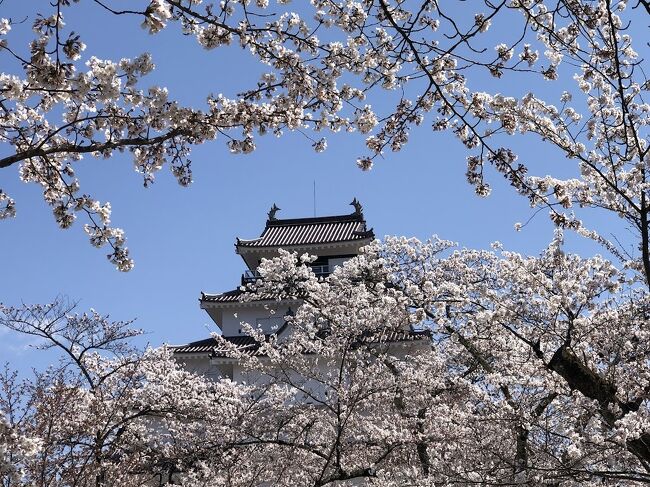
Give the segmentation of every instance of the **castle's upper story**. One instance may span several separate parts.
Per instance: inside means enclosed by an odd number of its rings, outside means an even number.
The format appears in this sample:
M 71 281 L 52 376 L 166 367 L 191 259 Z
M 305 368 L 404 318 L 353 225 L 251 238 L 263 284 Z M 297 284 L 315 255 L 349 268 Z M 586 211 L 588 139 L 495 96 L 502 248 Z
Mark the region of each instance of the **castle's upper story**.
M 359 253 L 360 248 L 372 242 L 375 237 L 372 229 L 368 229 L 360 203 L 355 199 L 351 204 L 355 211 L 349 214 L 308 218 L 278 219 L 275 214 L 280 209 L 273 205 L 261 235 L 254 239 L 237 239 L 235 245 L 236 253 L 242 257 L 246 266 L 239 282 L 233 290 L 219 293 L 201 293 L 200 304 L 220 329 L 222 338 L 243 353 L 254 356 L 260 355 L 260 344 L 243 329 L 244 322 L 263 331 L 265 335 L 280 338 L 291 331 L 284 318 L 300 307 L 300 302 L 285 300 L 279 301 L 272 296 L 267 299 L 241 300 L 245 285 L 259 278 L 257 268 L 263 258 L 271 258 L 278 255 L 280 249 L 318 256 L 310 265 L 317 276 L 327 277 L 335 268 Z M 218 341 L 211 337 L 182 345 L 172 347 L 175 357 L 183 361 L 188 369 L 210 376 L 240 379 L 238 361 L 232 358 Z M 428 332 L 413 330 L 406 326 L 401 330 L 390 330 L 368 339 L 389 343 L 427 344 Z
M 242 257 L 250 271 L 255 271 L 262 258 L 270 258 L 276 256 L 279 248 L 300 253 L 306 252 L 318 256 L 320 261 L 325 265 L 331 261 L 333 265 L 338 265 L 338 259 L 357 255 L 360 247 L 367 244 L 374 239 L 374 231 L 367 229 L 361 206 L 356 199 L 352 203 L 355 207 L 354 213 L 345 215 L 328 216 L 308 218 L 284 219 L 278 219 L 274 216 L 279 209 L 274 205 L 270 212 L 264 229 L 258 238 L 247 240 L 238 238 L 235 245 L 237 253 Z
M 368 244 L 375 238 L 373 230 L 368 229 L 360 203 L 355 199 L 351 204 L 354 208 L 354 212 L 350 214 L 307 218 L 279 219 L 275 216 L 279 209 L 274 205 L 268 215 L 265 227 L 259 237 L 254 239 L 245 239 L 237 238 L 235 245 L 236 253 L 242 257 L 246 266 L 240 281 L 235 289 L 220 293 L 201 293 L 200 304 L 221 330 L 224 336 L 242 335 L 241 325 L 242 321 L 256 325 L 269 332 L 276 330 L 284 323 L 282 317 L 298 304 L 287 302 L 279 303 L 273 299 L 242 302 L 240 298 L 242 293 L 241 287 L 259 278 L 257 268 L 263 259 L 277 256 L 280 249 L 318 256 L 311 265 L 315 275 L 325 277 L 337 266 L 358 254 L 360 248 Z M 269 313 L 269 307 L 273 307 L 273 313 Z

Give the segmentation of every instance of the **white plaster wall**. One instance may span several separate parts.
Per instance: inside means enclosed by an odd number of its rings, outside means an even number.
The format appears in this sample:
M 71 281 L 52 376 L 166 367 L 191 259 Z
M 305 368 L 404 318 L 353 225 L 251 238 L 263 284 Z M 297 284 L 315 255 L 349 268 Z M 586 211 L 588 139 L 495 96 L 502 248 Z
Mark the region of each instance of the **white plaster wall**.
M 313 379 L 306 379 L 297 372 L 290 370 L 279 374 L 284 377 L 284 374 L 288 374 L 292 382 L 308 393 L 300 393 L 297 398 L 299 402 L 315 403 L 319 400 L 325 400 L 325 389 L 322 383 Z M 251 370 L 245 369 L 234 363 L 233 368 L 233 380 L 239 383 L 262 385 L 272 380 L 273 371 L 269 374 L 263 373 L 257 370 Z M 316 357 L 312 357 L 316 366 L 324 372 L 332 369 L 333 365 L 335 369 L 339 368 L 337 364 L 327 364 L 323 359 Z
M 260 372 L 253 370 L 245 370 L 239 365 L 235 364 L 233 367 L 233 380 L 239 383 L 256 384 L 263 380 L 262 375 Z
M 177 356 L 176 360 L 182 365 L 184 369 L 190 372 L 197 374 L 204 375 L 208 375 L 211 371 L 211 366 L 209 358 L 207 357 L 196 358 Z
M 186 358 L 180 357 L 176 359 L 186 371 L 199 375 L 201 375 L 213 380 L 218 380 L 222 378 L 233 378 L 233 368 L 232 364 L 213 364 L 210 359 L 207 357 L 195 358 Z
M 245 322 L 255 327 L 258 325 L 258 319 L 260 319 L 260 324 L 264 332 L 268 334 L 277 331 L 277 327 L 281 326 L 284 322 L 283 317 L 287 314 L 288 306 L 279 304 L 268 305 L 268 310 L 261 306 L 238 308 L 230 308 L 224 309 L 222 319 L 222 334 L 226 336 L 244 335 L 241 330 L 242 326 L 241 323 Z M 272 329 L 275 324 L 276 329 Z

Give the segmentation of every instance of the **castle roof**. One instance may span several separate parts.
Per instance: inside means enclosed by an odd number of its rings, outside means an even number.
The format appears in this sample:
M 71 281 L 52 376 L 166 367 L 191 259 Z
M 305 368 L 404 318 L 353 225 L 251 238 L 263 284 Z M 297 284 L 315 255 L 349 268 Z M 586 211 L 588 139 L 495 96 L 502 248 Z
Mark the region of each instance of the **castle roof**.
M 214 357 L 228 357 L 227 349 L 222 346 L 215 338 L 210 338 L 205 339 L 189 343 L 185 345 L 171 347 L 174 354 L 198 354 L 207 353 Z M 221 338 L 231 344 L 236 346 L 238 351 L 247 353 L 247 355 L 254 356 L 260 355 L 259 349 L 261 344 L 250 336 L 228 336 Z
M 419 330 L 385 329 L 380 331 L 371 333 L 365 333 L 358 338 L 358 343 L 374 344 L 408 342 L 430 339 L 431 335 L 430 330 Z M 192 342 L 185 345 L 170 347 L 173 351 L 174 355 L 183 354 L 208 354 L 212 357 L 217 358 L 227 358 L 229 355 L 229 350 L 217 340 L 211 337 L 206 339 Z M 242 352 L 249 356 L 265 356 L 261 349 L 261 343 L 251 336 L 243 335 L 236 336 L 222 336 L 221 339 L 236 347 L 237 351 Z M 287 326 L 286 322 L 277 332 L 272 335 L 265 335 L 265 340 L 269 340 L 273 336 L 281 335 Z
M 325 244 L 352 242 L 374 239 L 373 229 L 367 230 L 365 220 L 361 212 L 356 212 L 348 215 L 343 215 L 307 218 L 289 219 L 281 219 L 269 218 L 260 237 L 251 240 L 237 239 L 236 243 L 237 251 L 249 248 L 288 247 L 304 245 Z
M 278 301 L 278 295 L 269 293 L 259 293 L 246 299 L 242 298 L 246 294 L 251 294 L 251 291 L 243 290 L 240 286 L 240 288 L 220 293 L 211 293 L 201 292 L 199 301 L 202 307 L 212 304 L 219 306 L 231 307 L 231 305 L 235 304 L 239 306 L 243 306 L 248 304 L 255 305 L 261 303 L 272 301 Z M 284 299 L 283 302 L 298 301 L 295 299 Z
M 246 292 L 239 288 L 233 290 L 215 294 L 202 292 L 199 300 L 202 302 L 229 303 L 242 303 L 242 297 Z M 267 296 L 260 296 L 256 297 L 255 301 L 273 300 L 277 299 L 275 296 L 269 295 Z
M 239 302 L 241 296 L 245 293 L 239 289 L 234 290 L 216 294 L 201 292 L 200 301 L 203 302 Z

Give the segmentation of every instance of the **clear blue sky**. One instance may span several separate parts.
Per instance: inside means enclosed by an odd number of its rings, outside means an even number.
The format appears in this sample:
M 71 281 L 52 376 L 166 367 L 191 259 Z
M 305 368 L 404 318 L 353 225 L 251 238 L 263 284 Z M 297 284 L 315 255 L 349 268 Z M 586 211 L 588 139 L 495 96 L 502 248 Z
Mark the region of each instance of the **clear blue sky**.
M 497 239 L 510 249 L 535 255 L 549 242 L 553 231 L 544 211 L 520 232 L 514 232 L 513 223 L 527 220 L 533 212 L 498 176 L 492 176 L 493 195 L 486 199 L 477 198 L 465 180 L 465 151 L 450 133 L 432 133 L 427 125 L 413 132 L 411 141 L 401 153 L 387 153 L 369 173 L 360 172 L 354 161 L 364 152 L 362 135 L 328 135 L 329 149 L 317 155 L 306 137 L 296 132 L 278 140 L 270 135 L 258 140 L 258 150 L 250 156 L 231 156 L 222 139 L 196 148 L 192 155 L 195 182 L 186 190 L 177 185 L 167 170 L 162 171 L 153 187 L 145 190 L 127 154 L 107 160 L 85 159 L 77 167 L 83 190 L 113 205 L 112 223 L 125 229 L 136 266 L 130 273 L 118 273 L 105 259 L 106 250 L 91 248 L 79 223 L 66 231 L 59 230 L 37 187 L 19 182 L 16 166 L 0 171 L 0 186 L 17 200 L 18 218 L 0 222 L 0 300 L 7 304 L 46 302 L 61 294 L 80 301 L 80 309 L 94 308 L 116 319 L 137 318 L 137 325 L 150 333 L 145 339 L 152 344 L 181 343 L 205 337 L 210 319 L 198 306 L 199 291 L 218 292 L 235 288 L 245 264 L 234 252 L 235 237 L 254 238 L 263 230 L 267 211 L 274 202 L 281 208 L 280 218 L 313 216 L 313 185 L 316 181 L 316 208 L 318 216 L 352 212 L 348 204 L 355 196 L 363 203 L 367 220 L 377 235 L 405 235 L 425 239 L 434 234 L 472 248 L 486 248 Z M 144 51 L 152 52 L 157 68 L 144 82 L 168 87 L 172 98 L 202 107 L 208 92 L 231 95 L 255 83 L 259 69 L 238 47 L 226 50 L 203 51 L 193 38 L 180 36 L 175 26 L 154 37 L 147 34 L 135 19 L 116 18 L 103 13 L 87 1 L 65 10 L 66 22 L 89 45 L 84 55 L 111 58 L 134 57 Z M 514 141 L 529 163 L 545 164 L 543 173 L 561 172 L 566 160 L 529 141 Z M 35 359 L 25 342 L 0 333 L 0 358 L 32 364 Z M 5 0 L 0 7 L 0 17 L 17 16 L 26 3 L 22 0 Z M 10 42 L 19 47 L 32 19 L 14 29 Z M 572 248 L 586 254 L 598 251 L 584 241 L 576 240 Z M 503 83 L 497 89 L 520 93 L 525 87 Z M 46 11 L 48 2 L 32 0 Z

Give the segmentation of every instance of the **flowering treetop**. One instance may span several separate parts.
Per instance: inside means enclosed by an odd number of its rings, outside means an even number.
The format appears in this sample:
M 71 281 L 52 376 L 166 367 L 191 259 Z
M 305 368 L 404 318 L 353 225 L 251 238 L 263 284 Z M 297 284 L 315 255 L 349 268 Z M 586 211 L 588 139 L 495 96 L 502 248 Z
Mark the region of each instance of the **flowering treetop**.
M 39 183 L 60 227 L 67 228 L 80 213 L 93 245 L 112 247 L 110 259 L 121 271 L 131 269 L 123 232 L 110 224 L 110 206 L 84 194 L 75 175 L 75 163 L 84 156 L 109 157 L 116 151 L 129 151 L 147 186 L 163 166 L 168 165 L 181 185 L 188 185 L 192 178 L 188 157 L 191 146 L 222 136 L 234 154 L 254 151 L 256 134 L 297 130 L 358 132 L 366 139 L 368 154 L 359 156 L 358 165 L 367 170 L 385 150 L 397 151 L 408 141 L 410 127 L 428 122 L 434 130 L 449 130 L 468 148 L 467 178 L 480 196 L 490 193 L 486 169 L 489 165 L 502 175 L 535 207 L 547 207 L 556 225 L 572 228 L 600 241 L 633 266 L 649 268 L 645 168 L 648 156 L 647 137 L 648 105 L 642 93 L 649 87 L 630 35 L 638 23 L 645 25 L 650 7 L 644 0 L 631 7 L 624 1 L 504 1 L 454 5 L 431 1 L 379 0 L 349 1 L 311 0 L 310 5 L 229 0 L 218 4 L 191 0 L 156 0 L 140 2 L 125 10 L 110 2 L 95 0 L 95 6 L 109 14 L 142 18 L 142 27 L 154 35 L 172 24 L 179 24 L 184 34 L 194 36 L 206 50 L 239 46 L 266 70 L 255 86 L 243 86 L 238 98 L 208 95 L 206 111 L 180 105 L 163 87 L 144 87 L 141 79 L 155 67 L 148 52 L 133 59 L 107 60 L 85 54 L 83 40 L 63 23 L 66 10 L 78 7 L 65 0 L 59 0 L 33 20 L 34 37 L 27 52 L 11 43 L 11 20 L 0 23 L 1 51 L 22 66 L 20 75 L 2 74 L 2 140 L 10 150 L 0 160 L 0 168 L 18 164 L 23 181 Z M 627 257 L 595 232 L 583 228 L 577 216 L 565 210 L 577 206 L 603 208 L 625 219 L 643 240 L 643 255 Z M 507 135 L 532 134 L 576 163 L 574 178 L 531 175 L 529 156 L 517 154 L 508 146 Z M 559 100 L 542 89 L 525 94 L 505 94 L 490 88 L 489 76 L 506 80 L 528 79 L 533 87 L 542 80 L 561 86 Z M 14 216 L 16 202 L 0 191 L 1 216 Z M 314 149 L 323 151 L 327 144 L 320 134 L 314 138 Z M 508 32 L 489 29 L 507 22 Z

